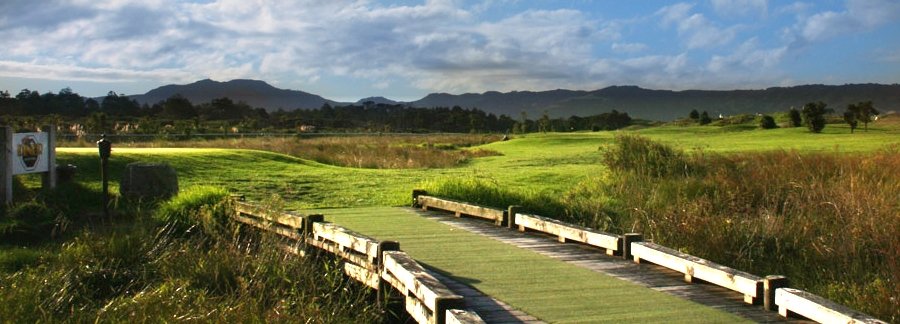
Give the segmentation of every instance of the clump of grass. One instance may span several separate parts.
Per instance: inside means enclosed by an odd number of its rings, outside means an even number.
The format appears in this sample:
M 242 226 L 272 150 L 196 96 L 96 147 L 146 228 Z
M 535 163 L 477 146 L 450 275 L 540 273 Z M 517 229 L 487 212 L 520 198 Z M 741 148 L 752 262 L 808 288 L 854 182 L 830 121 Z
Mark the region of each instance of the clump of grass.
M 162 203 L 154 214 L 154 218 L 182 230 L 187 230 L 194 227 L 200 228 L 205 233 L 214 235 L 222 231 L 230 218 L 231 206 L 228 192 L 224 189 L 216 187 L 196 186 L 183 191 L 171 199 Z
M 696 165 L 690 164 L 684 153 L 668 146 L 637 135 L 616 135 L 616 145 L 601 148 L 605 164 L 612 170 L 625 170 L 647 176 L 654 177 L 679 176 L 687 175 L 697 169 Z
M 15 204 L 10 207 L 5 216 L 0 217 L 0 243 L 16 244 L 27 243 L 35 243 L 51 239 L 61 233 L 67 223 L 65 217 L 49 208 L 42 202 L 33 200 L 27 202 Z

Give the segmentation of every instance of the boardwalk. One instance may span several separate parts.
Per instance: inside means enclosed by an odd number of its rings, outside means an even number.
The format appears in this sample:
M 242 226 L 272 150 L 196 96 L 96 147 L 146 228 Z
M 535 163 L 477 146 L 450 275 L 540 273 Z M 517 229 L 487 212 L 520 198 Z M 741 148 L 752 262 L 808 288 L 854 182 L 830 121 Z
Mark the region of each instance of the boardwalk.
M 540 235 L 523 234 L 471 219 L 458 219 L 443 213 L 425 212 L 408 208 L 375 207 L 350 209 L 328 209 L 314 211 L 326 215 L 326 219 L 382 240 L 398 240 L 403 249 L 445 280 L 450 287 L 466 297 L 470 306 L 490 322 L 535 322 L 539 320 L 550 322 L 685 322 L 774 322 L 782 320 L 775 313 L 762 311 L 761 307 L 742 304 L 740 295 L 708 285 L 688 285 L 681 281 L 682 276 L 652 265 L 638 265 L 619 258 L 608 257 L 598 251 L 572 244 L 561 244 Z

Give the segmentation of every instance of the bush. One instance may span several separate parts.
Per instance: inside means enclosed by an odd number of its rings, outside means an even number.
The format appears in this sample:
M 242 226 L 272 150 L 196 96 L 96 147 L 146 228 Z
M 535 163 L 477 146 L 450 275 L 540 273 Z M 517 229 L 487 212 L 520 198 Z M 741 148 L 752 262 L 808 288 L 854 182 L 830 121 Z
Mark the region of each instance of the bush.
M 774 129 L 778 127 L 773 117 L 768 115 L 762 115 L 760 119 L 760 128 L 765 129 Z
M 186 231 L 194 227 L 198 227 L 207 234 L 219 234 L 228 221 L 232 209 L 230 205 L 229 195 L 227 191 L 221 188 L 200 186 L 189 188 L 171 199 L 161 204 L 154 216 L 155 219 L 169 224 L 180 230 Z

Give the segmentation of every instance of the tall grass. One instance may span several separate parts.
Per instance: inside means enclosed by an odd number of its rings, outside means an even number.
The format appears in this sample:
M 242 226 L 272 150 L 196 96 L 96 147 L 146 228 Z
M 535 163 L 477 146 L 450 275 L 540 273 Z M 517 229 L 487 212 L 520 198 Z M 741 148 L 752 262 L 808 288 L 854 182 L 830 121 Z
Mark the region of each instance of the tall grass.
M 362 168 L 393 169 L 440 168 L 459 166 L 476 157 L 499 155 L 499 153 L 488 150 L 466 148 L 500 140 L 500 136 L 494 135 L 370 135 L 366 136 L 338 136 L 303 138 L 297 137 L 244 138 L 178 141 L 163 141 L 116 143 L 117 147 L 185 147 L 251 149 L 270 151 L 312 160 L 322 163 L 340 166 Z M 80 142 L 68 142 L 60 145 L 70 145 L 79 146 L 85 144 Z
M 381 321 L 384 311 L 375 305 L 373 293 L 363 286 L 345 277 L 337 263 L 329 259 L 299 258 L 284 253 L 279 247 L 282 241 L 274 237 L 233 227 L 226 231 L 202 231 L 203 235 L 185 235 L 181 228 L 170 223 L 189 223 L 200 229 L 207 220 L 219 224 L 216 218 L 207 219 L 174 214 L 196 210 L 209 211 L 222 200 L 221 192 L 207 188 L 189 191 L 172 201 L 163 223 L 149 216 L 129 218 L 86 227 L 60 245 L 47 244 L 41 249 L 23 249 L 0 247 L 0 319 L 18 322 L 123 322 L 130 321 L 153 322 L 269 322 L 352 323 Z
M 644 233 L 657 242 L 754 273 L 788 275 L 795 285 L 860 310 L 894 322 L 900 321 L 900 238 L 900 173 L 900 151 L 894 147 L 866 155 L 785 152 L 749 153 L 723 156 L 698 153 L 685 157 L 685 164 L 694 172 L 665 175 L 666 165 L 647 172 L 648 165 L 625 166 L 610 164 L 613 173 L 600 196 L 614 197 L 621 226 Z M 628 137 L 620 137 L 616 149 L 606 150 L 607 154 L 616 154 L 626 143 L 643 142 L 649 151 L 660 144 Z M 606 157 L 614 161 L 624 157 Z M 634 152 L 621 152 L 626 156 Z

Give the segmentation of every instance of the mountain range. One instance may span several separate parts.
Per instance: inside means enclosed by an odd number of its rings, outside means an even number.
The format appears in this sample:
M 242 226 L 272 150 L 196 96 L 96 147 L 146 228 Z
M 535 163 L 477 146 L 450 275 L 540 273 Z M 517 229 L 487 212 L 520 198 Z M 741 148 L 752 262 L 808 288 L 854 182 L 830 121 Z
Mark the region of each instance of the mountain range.
M 788 87 L 776 87 L 759 90 L 693 90 L 679 91 L 646 89 L 635 86 L 614 86 L 592 91 L 564 90 L 495 92 L 455 94 L 433 93 L 415 101 L 400 102 L 381 97 L 364 98 L 354 103 L 337 102 L 303 91 L 280 89 L 258 80 L 237 80 L 218 82 L 207 79 L 184 85 L 167 85 L 152 90 L 142 95 L 129 96 L 140 103 L 154 104 L 178 93 L 196 104 L 208 102 L 215 98 L 228 97 L 236 101 L 242 101 L 254 107 L 263 107 L 270 111 L 318 108 L 325 104 L 335 105 L 364 104 L 401 104 L 417 107 L 451 107 L 476 108 L 499 115 L 505 114 L 517 119 L 523 111 L 529 118 L 534 119 L 545 113 L 552 117 L 585 116 L 616 110 L 629 113 L 632 117 L 655 120 L 670 120 L 686 116 L 692 109 L 709 112 L 712 116 L 748 113 L 768 113 L 787 110 L 793 107 L 799 109 L 807 102 L 823 101 L 836 111 L 842 111 L 849 103 L 872 100 L 876 108 L 883 112 L 900 110 L 900 84 L 890 84 L 807 85 Z

